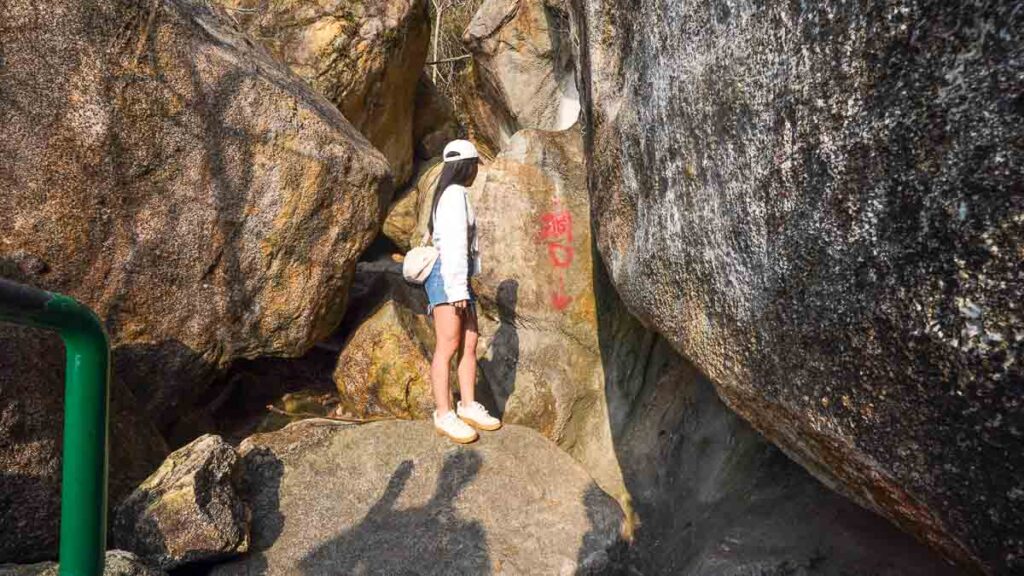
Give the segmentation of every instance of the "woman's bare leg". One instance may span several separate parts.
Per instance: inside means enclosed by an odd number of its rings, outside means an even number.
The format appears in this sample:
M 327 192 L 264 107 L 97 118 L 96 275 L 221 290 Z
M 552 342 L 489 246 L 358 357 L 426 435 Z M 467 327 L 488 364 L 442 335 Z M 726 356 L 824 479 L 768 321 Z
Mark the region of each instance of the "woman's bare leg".
M 461 326 L 461 319 L 452 305 L 437 305 L 433 310 L 436 343 L 430 371 L 431 386 L 438 416 L 442 416 L 451 409 L 449 389 L 449 371 L 450 361 L 458 349 L 459 345 Z
M 457 369 L 457 373 L 460 391 L 460 402 L 465 406 L 471 405 L 475 399 L 476 369 L 476 352 L 478 337 L 478 331 L 475 307 L 468 306 L 462 320 L 461 341 L 459 361 Z

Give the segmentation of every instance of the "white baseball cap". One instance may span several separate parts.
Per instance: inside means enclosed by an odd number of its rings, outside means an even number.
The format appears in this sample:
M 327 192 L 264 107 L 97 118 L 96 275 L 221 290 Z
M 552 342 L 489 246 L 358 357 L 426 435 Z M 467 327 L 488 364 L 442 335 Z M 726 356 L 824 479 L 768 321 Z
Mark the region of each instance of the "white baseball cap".
M 449 142 L 445 147 L 442 156 L 444 162 L 451 162 L 471 158 L 478 158 L 479 156 L 477 149 L 470 141 L 459 139 Z

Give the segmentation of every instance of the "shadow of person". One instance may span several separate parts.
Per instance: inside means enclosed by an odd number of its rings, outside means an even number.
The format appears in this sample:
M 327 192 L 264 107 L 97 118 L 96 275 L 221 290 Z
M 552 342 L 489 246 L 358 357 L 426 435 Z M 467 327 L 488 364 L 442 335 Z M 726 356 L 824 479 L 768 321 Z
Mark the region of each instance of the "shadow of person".
M 315 549 L 299 563 L 300 572 L 309 575 L 344 574 L 349 575 L 420 575 L 491 574 L 489 554 L 483 527 L 479 522 L 459 518 L 453 502 L 479 471 L 483 459 L 476 453 L 465 449 L 448 454 L 438 478 L 434 494 L 424 506 L 396 510 L 395 505 L 414 469 L 413 461 L 404 461 L 392 474 L 385 492 L 357 525 Z
M 499 284 L 496 294 L 496 300 L 499 316 L 499 326 L 489 344 L 490 358 L 481 359 L 478 364 L 485 381 L 490 389 L 496 414 L 499 418 L 503 416 L 508 399 L 514 391 L 520 352 L 519 338 L 516 326 L 516 308 L 518 296 L 518 280 L 506 279 Z
M 584 494 L 583 501 L 589 524 L 589 530 L 583 537 L 577 556 L 577 576 L 588 576 L 622 574 L 627 573 L 625 566 L 626 541 L 619 537 L 619 518 L 610 511 L 618 511 L 618 506 L 609 506 L 610 497 L 599 488 L 595 483 L 591 483 Z

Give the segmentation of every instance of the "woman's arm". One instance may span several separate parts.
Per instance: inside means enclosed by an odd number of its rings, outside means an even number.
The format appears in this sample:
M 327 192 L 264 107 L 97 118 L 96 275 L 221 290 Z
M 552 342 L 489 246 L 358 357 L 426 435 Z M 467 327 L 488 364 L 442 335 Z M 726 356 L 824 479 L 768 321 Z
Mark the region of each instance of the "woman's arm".
M 453 185 L 446 189 L 438 203 L 435 219 L 435 228 L 438 232 L 440 243 L 441 274 L 445 292 L 452 302 L 469 299 L 468 284 L 468 228 L 465 195 L 465 187 Z

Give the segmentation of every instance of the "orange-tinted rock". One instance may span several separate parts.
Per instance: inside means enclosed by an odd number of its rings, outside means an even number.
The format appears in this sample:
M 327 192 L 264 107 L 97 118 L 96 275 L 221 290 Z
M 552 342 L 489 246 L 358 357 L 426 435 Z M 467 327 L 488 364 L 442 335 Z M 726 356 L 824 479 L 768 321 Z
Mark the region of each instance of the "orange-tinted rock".
M 388 158 L 397 186 L 405 183 L 413 173 L 414 133 L 413 123 L 418 85 L 427 54 L 430 27 L 426 0 L 288 0 L 269 3 L 262 0 L 219 0 L 226 6 L 235 9 L 232 13 L 245 30 L 269 49 L 275 57 L 289 66 L 296 74 L 338 106 L 346 118 L 370 140 Z
M 71 295 L 89 305 L 105 322 L 114 344 L 115 376 L 130 387 L 153 421 L 164 430 L 197 402 L 215 373 L 236 358 L 300 354 L 329 333 L 341 318 L 356 259 L 373 238 L 392 193 L 386 160 L 329 103 L 233 28 L 224 15 L 195 0 L 140 3 L 117 0 L 54 3 L 18 0 L 6 3 L 2 30 L 4 93 L 0 113 L 0 257 L 24 262 L 34 284 Z

